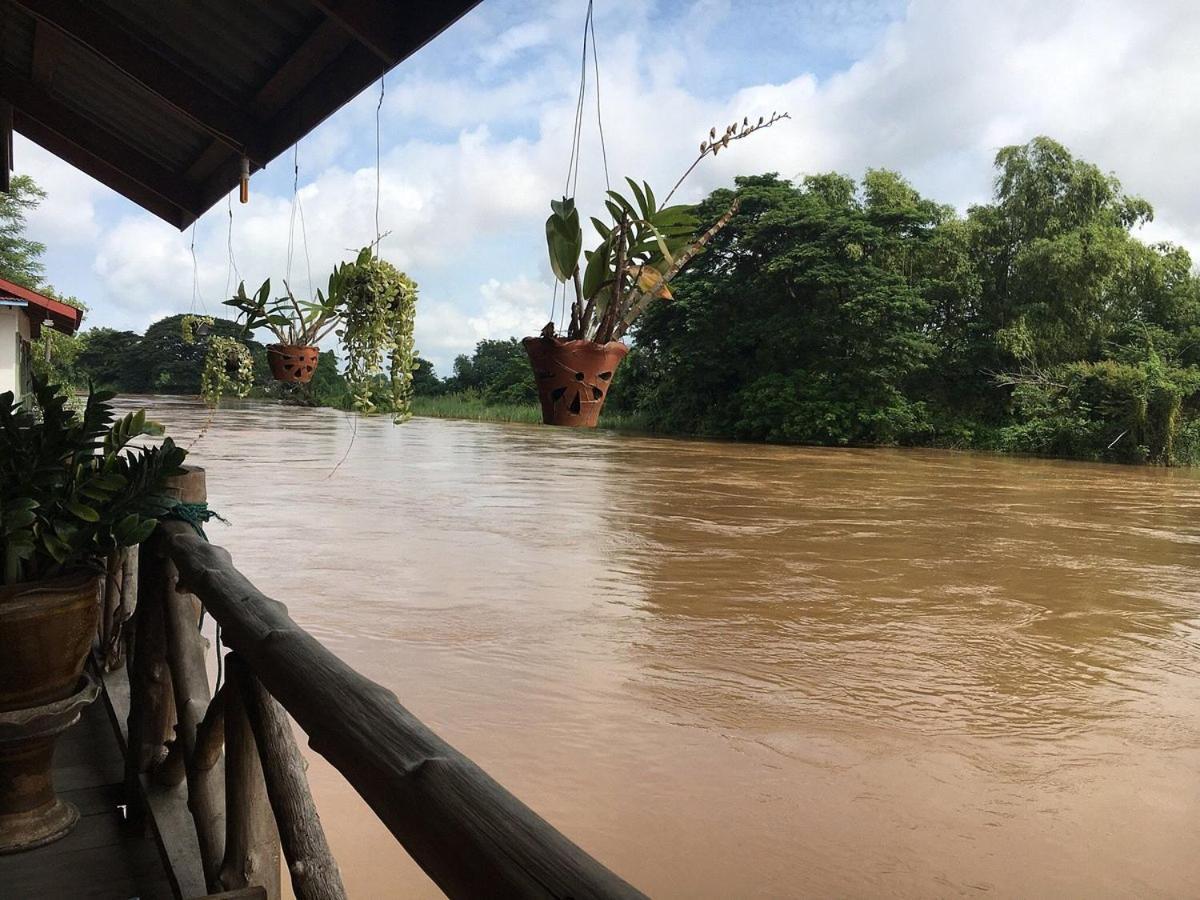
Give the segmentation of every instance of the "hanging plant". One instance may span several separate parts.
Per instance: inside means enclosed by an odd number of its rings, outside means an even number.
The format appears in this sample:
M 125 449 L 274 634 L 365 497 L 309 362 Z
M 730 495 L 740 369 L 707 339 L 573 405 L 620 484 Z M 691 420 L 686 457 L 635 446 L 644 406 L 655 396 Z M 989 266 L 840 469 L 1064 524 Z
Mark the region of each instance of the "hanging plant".
M 414 365 L 413 333 L 418 289 L 415 283 L 391 264 L 376 256 L 368 246 L 362 250 L 346 275 L 342 288 L 344 299 L 342 330 L 338 332 L 346 355 L 346 378 L 351 390 L 355 407 L 364 412 L 376 412 L 371 389 L 378 375 L 387 371 L 393 419 L 397 424 L 411 418 L 412 376 Z
M 648 183 L 627 178 L 630 196 L 609 189 L 605 203 L 610 220 L 590 219 L 601 244 L 583 254 L 586 262 L 582 272 L 579 262 L 583 241 L 580 215 L 571 196 L 551 203 L 552 212 L 545 225 L 549 259 L 555 279 L 574 288 L 566 337 L 558 337 L 554 321 L 549 322 L 539 337 L 527 337 L 523 342 L 533 367 L 545 424 L 595 426 L 616 368 L 629 349 L 620 340 L 652 301 L 672 299 L 668 284 L 736 215 L 740 201 L 737 197 L 723 215 L 698 235 L 700 224 L 687 205 L 668 205 L 677 189 L 702 160 L 728 148 L 731 144 L 789 117 L 773 112 L 769 119 L 761 117 L 752 125 L 748 118 L 728 126 L 720 137 L 715 126 L 700 144 L 699 153 L 660 205 Z
M 244 283 L 239 284 L 238 293 L 223 304 L 239 309 L 244 335 L 248 336 L 257 329 L 266 328 L 275 336 L 276 342 L 267 346 L 267 359 L 274 378 L 281 382 L 307 383 L 313 378 L 319 357 L 318 342 L 336 328 L 341 321 L 344 309 L 344 285 L 352 268 L 351 264 L 343 263 L 335 267 L 328 280 L 327 291 L 318 290 L 313 301 L 298 301 L 285 279 L 286 296 L 271 299 L 271 282 L 268 278 L 253 295 L 247 295 Z
M 238 397 L 245 397 L 254 383 L 253 358 L 248 348 L 240 342 L 232 338 L 223 336 L 213 336 L 208 339 L 207 349 L 201 374 L 201 394 L 208 406 L 216 408 L 224 395 L 228 393 Z
M 214 323 L 213 317 L 209 316 L 186 315 L 180 320 L 181 336 L 185 344 L 194 344 L 198 338 L 204 338 L 209 334 Z

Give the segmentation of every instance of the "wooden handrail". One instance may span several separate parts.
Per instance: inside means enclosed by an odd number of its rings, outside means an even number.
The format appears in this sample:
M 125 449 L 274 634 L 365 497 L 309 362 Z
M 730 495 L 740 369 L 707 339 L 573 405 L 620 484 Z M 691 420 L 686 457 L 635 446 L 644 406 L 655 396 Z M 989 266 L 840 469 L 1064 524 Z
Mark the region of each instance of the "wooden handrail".
M 393 693 L 358 673 L 291 620 L 284 605 L 266 596 L 235 568 L 228 552 L 203 540 L 183 523 L 164 523 L 158 531 L 179 574 L 180 589 L 194 593 L 221 625 L 224 641 L 309 736 L 310 745 L 343 774 L 425 872 L 452 898 L 511 897 L 631 898 L 645 896 L 583 851 L 405 709 Z

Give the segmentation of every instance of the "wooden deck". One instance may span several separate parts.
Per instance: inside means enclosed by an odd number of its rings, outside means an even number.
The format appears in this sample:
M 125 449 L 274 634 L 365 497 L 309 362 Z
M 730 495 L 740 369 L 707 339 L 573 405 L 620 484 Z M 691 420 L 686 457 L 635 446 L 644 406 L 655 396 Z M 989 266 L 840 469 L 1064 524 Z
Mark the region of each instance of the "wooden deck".
M 54 763 L 54 777 L 59 796 L 78 807 L 82 819 L 67 837 L 47 846 L 21 854 L 0 855 L 0 896 L 7 900 L 58 898 L 112 900 L 171 898 L 173 893 L 152 835 L 135 834 L 125 824 L 120 806 L 123 802 L 123 759 L 102 697 L 85 709 L 80 721 L 65 732 L 58 742 Z

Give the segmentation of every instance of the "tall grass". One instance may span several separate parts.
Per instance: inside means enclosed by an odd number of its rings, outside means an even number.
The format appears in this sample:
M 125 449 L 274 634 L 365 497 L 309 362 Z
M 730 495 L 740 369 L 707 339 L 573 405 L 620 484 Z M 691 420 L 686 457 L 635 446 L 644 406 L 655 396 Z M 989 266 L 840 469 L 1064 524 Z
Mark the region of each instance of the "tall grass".
M 413 399 L 413 415 L 440 418 L 509 423 L 540 424 L 542 420 L 540 408 L 537 403 L 525 404 L 511 404 L 487 403 L 477 395 L 466 393 L 454 393 L 438 396 L 418 396 Z M 600 427 L 614 430 L 645 433 L 651 430 L 644 418 L 635 414 L 626 414 L 604 411 L 600 419 Z

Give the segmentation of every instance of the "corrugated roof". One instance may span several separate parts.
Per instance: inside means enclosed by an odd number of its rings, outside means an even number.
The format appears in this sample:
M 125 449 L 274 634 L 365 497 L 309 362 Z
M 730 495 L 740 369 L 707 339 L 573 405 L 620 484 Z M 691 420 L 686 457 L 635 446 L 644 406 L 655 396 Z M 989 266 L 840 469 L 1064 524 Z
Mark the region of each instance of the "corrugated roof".
M 0 100 L 11 104 L 13 129 L 182 229 L 237 186 L 243 154 L 254 171 L 267 164 L 350 99 L 474 6 L 480 0 L 269 0 L 0 0 Z

